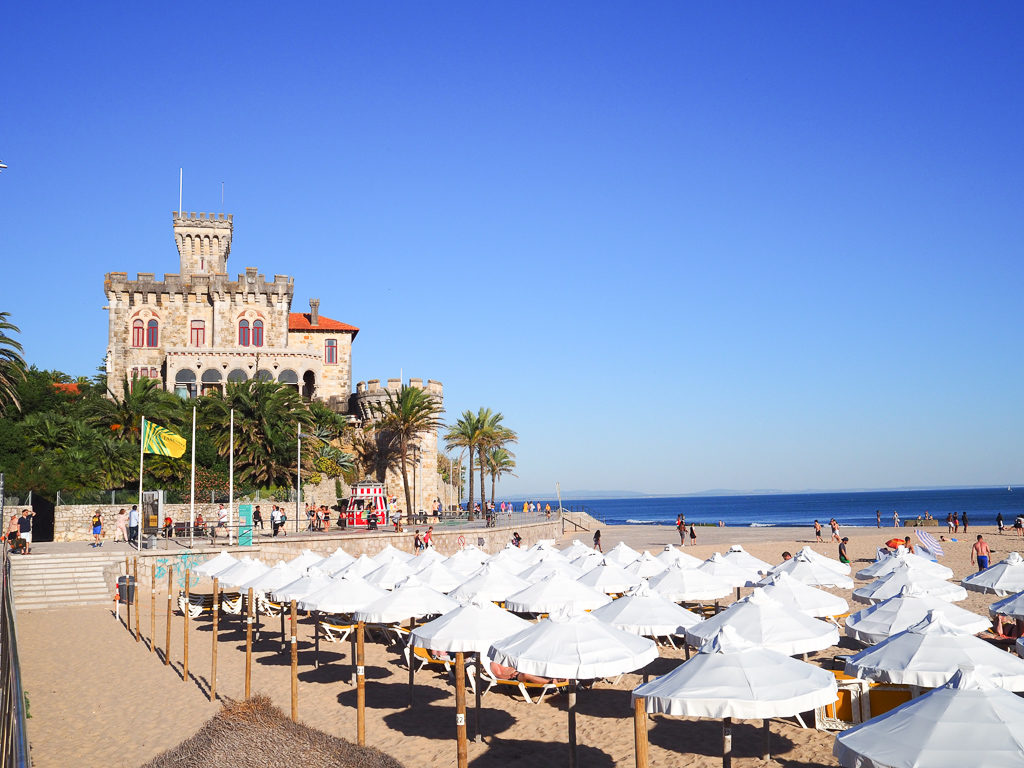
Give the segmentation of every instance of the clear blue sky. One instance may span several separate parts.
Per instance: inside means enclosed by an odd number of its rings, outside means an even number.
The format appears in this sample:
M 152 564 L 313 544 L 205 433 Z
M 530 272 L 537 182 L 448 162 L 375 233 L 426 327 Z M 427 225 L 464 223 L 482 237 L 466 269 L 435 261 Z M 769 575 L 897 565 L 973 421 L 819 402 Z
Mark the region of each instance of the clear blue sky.
M 662 492 L 1024 483 L 1020 293 L 1024 234 L 1024 6 L 1018 3 L 411 3 L 351 4 L 16 4 L 5 11 L 0 156 L 11 167 L 0 176 L 1 307 L 21 326 L 29 362 L 91 375 L 106 350 L 105 271 L 177 272 L 170 222 L 184 165 L 186 210 L 219 211 L 221 182 L 236 225 L 229 274 L 251 267 L 295 276 L 297 310 L 319 295 L 323 314 L 361 327 L 354 349 L 355 380 L 404 374 L 443 380 L 449 416 L 486 404 L 521 434 L 518 477 L 502 483 L 504 494 L 610 488 Z

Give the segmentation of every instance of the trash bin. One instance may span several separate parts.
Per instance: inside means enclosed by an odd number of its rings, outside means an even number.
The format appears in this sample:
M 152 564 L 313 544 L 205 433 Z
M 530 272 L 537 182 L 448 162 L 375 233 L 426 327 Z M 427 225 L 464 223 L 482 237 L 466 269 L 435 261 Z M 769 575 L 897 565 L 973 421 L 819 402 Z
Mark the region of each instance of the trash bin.
M 122 576 L 117 579 L 118 597 L 119 604 L 127 604 L 134 601 L 135 587 L 135 581 L 134 577 L 128 576 Z
M 148 549 L 150 550 L 155 549 L 156 543 L 156 539 L 155 535 L 151 534 L 147 534 L 142 538 L 141 547 L 143 549 Z

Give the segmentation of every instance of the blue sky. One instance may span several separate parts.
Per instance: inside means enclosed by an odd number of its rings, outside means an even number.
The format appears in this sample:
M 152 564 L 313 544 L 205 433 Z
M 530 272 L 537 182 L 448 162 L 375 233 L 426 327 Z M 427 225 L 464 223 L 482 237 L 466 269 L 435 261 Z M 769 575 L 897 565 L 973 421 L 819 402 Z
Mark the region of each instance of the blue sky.
M 664 493 L 709 489 L 892 487 L 1023 482 L 1019 299 L 1024 225 L 1024 50 L 1019 43 L 1024 11 L 1020 4 L 904 3 L 414 3 L 283 6 L 279 4 L 21 4 L 5 13 L 0 121 L 0 251 L 4 268 L 0 304 L 20 327 L 30 362 L 90 375 L 103 357 L 107 333 L 102 280 L 106 271 L 178 271 L 170 224 L 183 165 L 185 209 L 199 211 L 226 210 L 236 216 L 230 275 L 249 267 L 296 276 L 296 310 L 318 295 L 323 314 L 361 327 L 353 352 L 355 380 L 404 375 L 443 380 L 449 416 L 486 404 L 520 433 L 518 477 L 501 483 L 505 494 L 608 488 Z

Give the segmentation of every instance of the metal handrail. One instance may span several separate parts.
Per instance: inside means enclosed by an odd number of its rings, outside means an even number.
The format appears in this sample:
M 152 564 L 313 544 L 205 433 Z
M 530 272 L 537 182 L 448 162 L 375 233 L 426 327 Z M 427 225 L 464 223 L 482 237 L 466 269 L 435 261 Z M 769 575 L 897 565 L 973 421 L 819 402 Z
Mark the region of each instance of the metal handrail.
M 17 644 L 17 631 L 10 577 L 10 560 L 8 547 L 0 545 L 3 549 L 2 562 L 2 582 L 0 586 L 0 653 L 0 768 L 27 768 L 31 763 L 29 750 L 26 720 L 26 709 Z

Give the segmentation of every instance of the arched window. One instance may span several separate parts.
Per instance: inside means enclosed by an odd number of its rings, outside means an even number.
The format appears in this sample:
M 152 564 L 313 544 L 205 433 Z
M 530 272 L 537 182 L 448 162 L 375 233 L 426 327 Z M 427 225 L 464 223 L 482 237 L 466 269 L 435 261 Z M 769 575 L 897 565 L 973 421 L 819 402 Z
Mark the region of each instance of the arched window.
M 147 325 L 146 344 L 147 347 L 157 347 L 159 341 L 158 322 L 154 319 L 149 320 Z
M 334 339 L 327 339 L 325 342 L 325 362 L 328 364 L 337 364 L 337 341 Z
M 199 347 L 204 346 L 205 342 L 205 322 L 201 320 L 191 320 L 190 339 L 191 346 Z
M 241 369 L 234 369 L 228 374 L 227 381 L 231 383 L 243 382 L 249 379 L 245 371 Z
M 239 320 L 238 329 L 238 344 L 241 346 L 246 347 L 250 346 L 250 326 L 248 320 Z
M 252 331 L 251 336 L 252 346 L 257 347 L 262 347 L 263 345 L 264 333 L 263 335 L 264 325 L 261 320 L 255 320 L 252 324 Z
M 184 369 L 177 372 L 175 376 L 175 392 L 181 397 L 185 399 L 195 398 L 196 392 L 196 378 L 195 373 L 188 369 Z
M 145 327 L 143 322 L 141 319 L 137 319 L 133 322 L 132 335 L 132 347 L 141 347 L 145 346 Z
M 202 389 L 202 394 L 207 394 L 211 392 L 221 392 L 221 387 L 222 377 L 221 372 L 213 368 L 204 370 L 201 377 Z
M 254 376 L 255 380 L 265 382 L 271 382 L 274 380 L 271 372 L 264 370 L 260 370 Z

